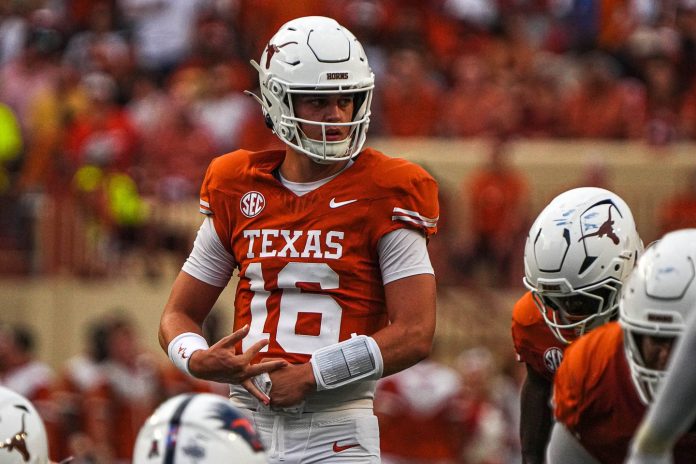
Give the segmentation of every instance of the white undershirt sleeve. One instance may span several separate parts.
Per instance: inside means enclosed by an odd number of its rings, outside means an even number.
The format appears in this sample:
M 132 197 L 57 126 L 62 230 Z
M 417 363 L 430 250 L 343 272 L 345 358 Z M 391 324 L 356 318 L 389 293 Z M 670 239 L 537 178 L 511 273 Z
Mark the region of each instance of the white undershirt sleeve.
M 407 228 L 401 228 L 388 233 L 379 240 L 378 251 L 383 284 L 407 277 L 420 274 L 434 274 L 427 250 L 427 242 L 422 233 L 416 230 Z
M 552 430 L 550 439 L 546 453 L 546 462 L 549 464 L 600 464 L 582 445 L 562 423 L 555 422 Z
M 198 231 L 193 248 L 182 268 L 183 271 L 199 280 L 217 287 L 225 287 L 229 281 L 236 265 L 233 257 L 224 247 L 218 236 L 210 217 L 206 217 Z

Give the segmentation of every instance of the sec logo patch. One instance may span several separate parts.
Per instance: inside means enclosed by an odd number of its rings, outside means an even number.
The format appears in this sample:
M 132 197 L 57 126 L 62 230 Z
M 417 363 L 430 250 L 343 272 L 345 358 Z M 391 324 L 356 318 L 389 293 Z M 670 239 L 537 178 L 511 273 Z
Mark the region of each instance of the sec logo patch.
M 246 217 L 251 218 L 256 216 L 261 213 L 264 208 L 266 203 L 265 198 L 260 192 L 255 191 L 251 191 L 246 193 L 242 198 L 240 202 L 240 210 Z
M 548 371 L 554 373 L 558 368 L 563 358 L 563 351 L 556 347 L 551 347 L 544 352 L 544 364 Z

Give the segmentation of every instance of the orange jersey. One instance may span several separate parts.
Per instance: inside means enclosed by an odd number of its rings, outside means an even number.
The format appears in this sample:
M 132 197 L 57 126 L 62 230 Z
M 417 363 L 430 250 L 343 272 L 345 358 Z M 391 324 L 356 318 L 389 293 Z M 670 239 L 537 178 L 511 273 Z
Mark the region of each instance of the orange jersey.
M 646 410 L 639 397 L 631 378 L 629 366 L 625 356 L 622 330 L 618 322 L 611 322 L 595 329 L 572 344 L 566 352 L 564 360 L 557 373 L 554 384 L 555 419 L 564 424 L 579 440 L 587 451 L 604 464 L 624 463 L 630 442 Z M 696 454 L 696 434 L 688 433 L 675 446 L 675 463 L 689 463 Z
M 556 371 L 562 360 L 564 351 L 567 345 L 556 338 L 546 324 L 541 314 L 535 304 L 531 292 L 527 292 L 518 300 L 513 309 L 512 322 L 512 337 L 518 360 L 527 364 L 537 373 L 548 380 L 552 381 Z
M 275 173 L 284 159 L 284 151 L 252 152 L 241 150 L 216 158 L 209 167 L 201 191 L 201 211 L 211 216 L 216 231 L 224 247 L 232 254 L 239 269 L 239 279 L 235 300 L 235 330 L 250 323 L 250 333 L 237 348 L 243 351 L 260 339 L 269 339 L 270 343 L 257 358 L 276 357 L 293 362 L 307 362 L 313 352 L 322 347 L 348 339 L 353 333 L 370 335 L 388 324 L 377 244 L 385 234 L 404 227 L 417 229 L 427 236 L 435 234 L 438 214 L 437 183 L 423 169 L 405 160 L 388 157 L 372 149 L 366 149 L 355 160 L 354 164 L 324 185 L 302 196 L 298 196 L 282 185 Z

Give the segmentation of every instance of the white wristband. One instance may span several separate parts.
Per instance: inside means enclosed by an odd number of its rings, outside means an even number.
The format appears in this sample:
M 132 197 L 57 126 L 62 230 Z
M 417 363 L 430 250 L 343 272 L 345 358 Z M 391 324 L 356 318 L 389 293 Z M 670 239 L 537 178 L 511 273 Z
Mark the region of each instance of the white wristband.
M 310 361 L 317 384 L 317 391 L 336 388 L 361 380 L 375 380 L 381 378 L 383 371 L 383 361 L 379 347 L 374 339 L 365 335 L 354 336 L 342 342 L 321 348 L 314 353 Z
M 196 351 L 209 349 L 209 346 L 205 338 L 198 334 L 190 332 L 186 332 L 178 335 L 168 344 L 168 355 L 176 367 L 183 372 L 191 376 L 188 365 L 191 355 Z

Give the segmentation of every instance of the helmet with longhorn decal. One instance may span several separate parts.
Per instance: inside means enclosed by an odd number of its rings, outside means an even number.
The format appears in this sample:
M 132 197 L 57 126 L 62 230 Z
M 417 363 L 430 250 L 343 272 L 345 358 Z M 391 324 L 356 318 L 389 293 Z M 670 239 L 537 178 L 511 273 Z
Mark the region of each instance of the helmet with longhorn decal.
M 619 291 L 643 249 L 631 211 L 622 198 L 608 190 L 592 187 L 583 187 L 569 190 L 554 198 L 535 220 L 528 234 L 524 255 L 525 271 L 524 284 L 532 292 L 536 305 L 553 334 L 562 342 L 568 343 L 589 330 L 615 317 L 617 313 Z

